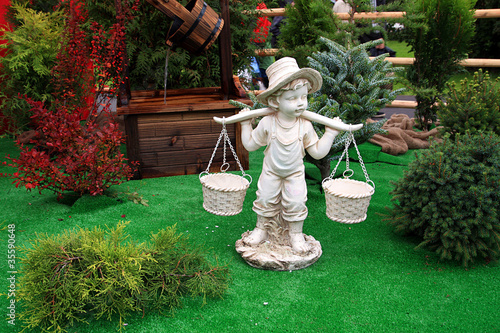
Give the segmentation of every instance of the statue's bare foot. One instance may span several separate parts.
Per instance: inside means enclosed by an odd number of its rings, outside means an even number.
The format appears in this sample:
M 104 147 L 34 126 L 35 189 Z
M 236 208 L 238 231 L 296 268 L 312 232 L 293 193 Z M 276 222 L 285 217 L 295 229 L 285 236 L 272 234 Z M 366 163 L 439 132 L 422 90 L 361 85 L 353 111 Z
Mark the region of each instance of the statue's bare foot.
M 292 249 L 296 252 L 301 253 L 305 253 L 309 251 L 310 250 L 310 246 L 306 241 L 304 237 L 303 233 L 290 233 L 290 240 L 292 247 Z
M 243 239 L 243 242 L 251 246 L 255 246 L 266 240 L 268 235 L 266 230 L 256 227 L 250 234 Z

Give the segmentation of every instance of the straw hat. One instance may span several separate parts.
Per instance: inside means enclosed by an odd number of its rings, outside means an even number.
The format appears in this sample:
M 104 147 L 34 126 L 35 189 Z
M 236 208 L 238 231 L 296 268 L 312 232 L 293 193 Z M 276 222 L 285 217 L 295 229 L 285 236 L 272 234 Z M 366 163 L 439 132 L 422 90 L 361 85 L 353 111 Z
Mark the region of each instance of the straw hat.
M 284 86 L 296 79 L 302 78 L 306 79 L 310 82 L 312 87 L 308 93 L 313 93 L 320 89 L 322 85 L 322 78 L 319 72 L 311 68 L 304 68 L 300 69 L 295 59 L 290 57 L 284 57 L 275 62 L 267 68 L 266 73 L 269 79 L 269 87 L 257 96 L 257 100 L 261 103 L 268 105 L 267 99 Z

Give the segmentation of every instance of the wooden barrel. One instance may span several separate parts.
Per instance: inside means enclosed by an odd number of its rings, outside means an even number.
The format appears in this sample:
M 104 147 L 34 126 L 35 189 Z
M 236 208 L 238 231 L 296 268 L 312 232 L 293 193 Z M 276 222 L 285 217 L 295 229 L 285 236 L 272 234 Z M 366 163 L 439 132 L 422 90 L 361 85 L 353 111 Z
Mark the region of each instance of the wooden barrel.
M 168 16 L 174 20 L 167 34 L 167 44 L 170 45 L 176 44 L 193 53 L 198 54 L 209 48 L 217 38 L 222 29 L 224 22 L 215 11 L 202 0 L 192 0 L 184 7 L 175 0 L 146 0 L 151 4 Z

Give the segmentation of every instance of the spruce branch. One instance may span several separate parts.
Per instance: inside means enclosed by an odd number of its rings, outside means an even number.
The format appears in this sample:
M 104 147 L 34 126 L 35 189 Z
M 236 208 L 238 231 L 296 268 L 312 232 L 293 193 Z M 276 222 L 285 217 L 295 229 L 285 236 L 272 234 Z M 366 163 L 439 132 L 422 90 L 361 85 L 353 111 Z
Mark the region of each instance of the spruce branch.
M 380 121 L 375 124 L 366 123 L 366 120 L 375 114 L 388 103 L 392 102 L 403 89 L 393 90 L 387 88 L 395 81 L 396 76 L 392 74 L 404 69 L 393 66 L 383 56 L 370 60 L 367 50 L 379 42 L 374 41 L 354 46 L 346 47 L 322 36 L 318 39 L 329 51 L 314 52 L 308 59 L 310 67 L 319 71 L 323 78 L 323 87 L 311 97 L 309 105 L 310 110 L 331 118 L 340 117 L 345 123 L 365 123 L 364 128 L 354 133 L 356 142 L 360 144 L 368 140 L 375 134 L 384 132 L 381 128 L 384 122 Z M 324 159 L 317 161 L 307 156 L 307 160 L 317 166 L 321 171 L 322 179 L 326 178 L 330 173 L 330 161 L 340 155 L 345 141 L 345 135 L 338 135 L 335 140 L 329 153 Z M 319 136 L 325 132 L 323 127 L 313 124 Z

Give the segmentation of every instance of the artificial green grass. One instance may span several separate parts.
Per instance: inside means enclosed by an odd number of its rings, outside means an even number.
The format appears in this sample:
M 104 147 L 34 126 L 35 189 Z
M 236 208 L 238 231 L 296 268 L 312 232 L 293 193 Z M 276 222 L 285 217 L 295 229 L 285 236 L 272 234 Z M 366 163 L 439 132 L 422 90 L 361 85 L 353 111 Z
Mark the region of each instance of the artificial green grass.
M 131 221 L 126 230 L 139 242 L 147 241 L 151 233 L 170 225 L 177 224 L 178 231 L 190 236 L 191 241 L 203 244 L 221 261 L 229 265 L 232 275 L 232 283 L 223 300 L 209 300 L 203 308 L 201 298 L 186 299 L 184 306 L 172 316 L 162 316 L 154 313 L 136 314 L 127 320 L 126 332 L 415 332 L 496 332 L 500 326 L 499 265 L 492 263 L 478 262 L 467 270 L 453 262 L 443 262 L 432 252 L 414 249 L 419 240 L 396 235 L 383 219 L 384 207 L 390 205 L 390 182 L 399 179 L 414 155 L 414 151 L 397 157 L 382 153 L 375 145 L 363 144 L 360 149 L 370 177 L 377 186 L 369 207 L 367 220 L 358 224 L 348 225 L 330 221 L 325 214 L 325 201 L 319 187 L 319 172 L 312 165 L 306 164 L 309 188 L 308 202 L 309 216 L 305 223 L 304 232 L 314 237 L 322 243 L 323 254 L 317 262 L 306 269 L 290 272 L 265 271 L 249 267 L 235 251 L 234 244 L 243 232 L 254 228 L 256 216 L 251 209 L 262 162 L 262 150 L 250 154 L 250 175 L 255 179 L 248 191 L 242 214 L 230 217 L 213 216 L 203 210 L 201 186 L 197 175 L 131 181 L 113 188 L 113 192 L 137 191 L 149 201 L 149 207 L 107 197 L 85 197 L 75 200 L 58 201 L 52 193 L 39 194 L 14 187 L 9 179 L 0 178 L 0 203 L 3 225 L 16 224 L 16 251 L 39 233 L 59 233 L 68 228 L 114 225 L 121 220 Z M 101 320 L 68 328 L 69 332 L 96 333 L 116 331 L 116 322 Z M 1 307 L 6 314 L 9 268 L 6 259 L 0 261 Z M 17 154 L 10 139 L 0 139 L 0 160 L 7 153 Z M 22 323 L 17 319 L 15 328 L 4 320 L 0 325 L 0 332 L 18 332 Z M 363 180 L 364 176 L 358 163 L 351 162 L 355 179 Z M 1 247 L 7 252 L 7 229 L 0 230 Z M 13 171 L 0 165 L 0 172 Z

